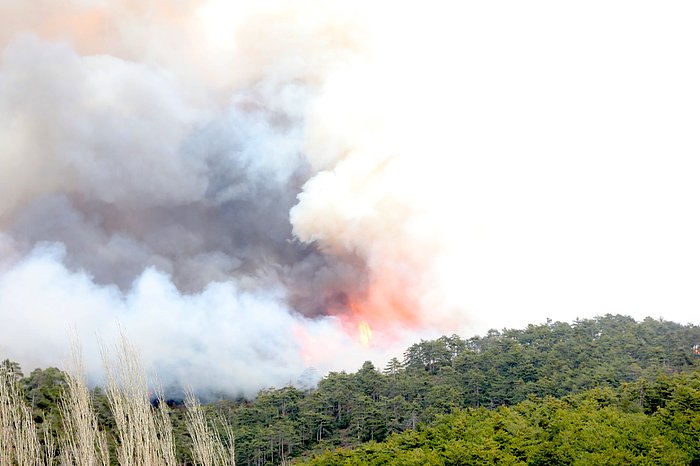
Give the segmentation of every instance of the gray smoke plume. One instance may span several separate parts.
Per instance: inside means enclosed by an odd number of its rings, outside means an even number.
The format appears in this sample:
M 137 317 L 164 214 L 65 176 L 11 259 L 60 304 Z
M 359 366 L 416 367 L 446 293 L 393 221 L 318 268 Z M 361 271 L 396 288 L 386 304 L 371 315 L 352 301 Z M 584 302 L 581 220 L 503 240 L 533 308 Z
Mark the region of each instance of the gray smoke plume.
M 29 365 L 59 364 L 66 351 L 66 330 L 75 326 L 87 345 L 93 377 L 99 366 L 92 340 L 96 332 L 109 342 L 118 321 L 142 348 L 147 365 L 167 384 L 187 384 L 203 389 L 252 394 L 261 387 L 295 382 L 316 360 L 313 341 L 325 339 L 355 347 L 351 333 L 327 313 L 347 310 L 347 294 L 362 294 L 367 285 L 366 259 L 353 252 L 326 254 L 315 244 L 296 239 L 288 215 L 304 185 L 315 173 L 304 153 L 308 108 L 317 97 L 329 66 L 352 56 L 354 43 L 343 43 L 343 29 L 333 30 L 339 16 L 319 10 L 320 16 L 310 22 L 293 7 L 247 13 L 235 32 L 236 50 L 226 50 L 226 70 L 196 69 L 199 58 L 172 31 L 188 31 L 187 20 L 161 12 L 164 23 L 150 32 L 136 24 L 145 11 L 113 3 L 68 2 L 63 13 L 48 9 L 45 24 L 28 16 L 22 2 L 3 3 L 1 24 L 7 25 L 0 61 L 0 239 L 0 317 L 0 351 Z M 89 21 L 118 26 L 109 33 L 56 33 L 54 24 L 81 26 Z M 172 51 L 160 44 L 164 37 L 175 39 Z M 80 52 L 95 47 L 91 40 L 102 44 L 98 54 Z M 203 52 L 210 59 L 222 50 L 205 47 Z M 140 34 L 147 35 L 144 45 L 129 41 Z M 204 8 L 207 3 L 192 2 L 190 8 Z M 157 13 L 166 6 L 153 1 Z
M 698 195 L 697 82 L 700 78 L 695 61 L 697 2 L 681 2 L 671 9 L 638 2 L 587 2 L 585 8 L 552 1 L 499 3 L 302 0 L 239 1 L 217 0 L 0 0 L 0 354 L 30 367 L 60 364 L 67 355 L 68 332 L 74 327 L 84 342 L 90 376 L 100 381 L 95 333 L 110 344 L 119 323 L 142 350 L 147 369 L 166 385 L 253 395 L 260 387 L 293 383 L 312 366 L 322 371 L 357 368 L 366 358 L 380 364 L 420 337 L 527 324 L 553 316 L 567 320 L 603 312 L 669 316 L 672 308 L 683 321 L 697 314 L 698 223 L 692 215 Z
M 301 153 L 303 118 L 281 104 L 285 95 L 293 101 L 307 99 L 312 90 L 300 83 L 281 83 L 279 89 L 262 92 L 246 89 L 234 96 L 222 112 L 206 112 L 188 106 L 178 86 L 165 71 L 108 57 L 80 57 L 66 46 L 43 43 L 34 36 L 24 36 L 8 46 L 4 53 L 1 94 L 2 114 L 9 126 L 5 138 L 20 140 L 10 145 L 5 164 L 2 227 L 15 241 L 21 256 L 41 241 L 63 243 L 69 270 L 86 270 L 98 284 L 117 284 L 123 291 L 149 266 L 169 274 L 179 289 L 190 292 L 201 291 L 206 284 L 238 277 L 260 277 L 261 271 L 285 282 L 311 283 L 314 274 L 330 274 L 329 281 L 346 275 L 351 262 L 344 262 L 337 275 L 332 264 L 311 247 L 294 240 L 287 216 L 302 186 L 312 174 Z

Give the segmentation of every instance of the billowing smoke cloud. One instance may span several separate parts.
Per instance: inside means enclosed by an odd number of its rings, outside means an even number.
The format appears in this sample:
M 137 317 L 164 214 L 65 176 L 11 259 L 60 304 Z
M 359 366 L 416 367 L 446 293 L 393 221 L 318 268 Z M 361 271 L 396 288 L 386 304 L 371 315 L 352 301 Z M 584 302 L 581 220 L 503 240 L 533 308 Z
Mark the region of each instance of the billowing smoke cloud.
M 445 2 L 432 3 L 299 0 L 247 1 L 211 0 L 0 0 L 0 354 L 30 367 L 58 364 L 67 356 L 68 333 L 75 328 L 86 347 L 91 376 L 100 379 L 96 334 L 110 344 L 120 324 L 142 349 L 146 365 L 167 386 L 192 385 L 199 389 L 250 395 L 263 386 L 313 381 L 313 371 L 353 369 L 369 358 L 380 364 L 419 338 L 523 325 L 551 318 L 568 320 L 608 313 L 696 320 L 700 224 L 694 214 L 699 184 L 697 121 L 699 68 L 695 59 L 697 2 L 681 2 L 669 9 L 652 3 L 591 1 L 581 8 L 552 1 L 499 3 Z
M 149 368 L 167 385 L 192 385 L 199 389 L 250 394 L 265 386 L 297 382 L 312 366 L 320 370 L 355 365 L 370 356 L 400 349 L 399 337 L 427 324 L 438 327 L 450 321 L 443 314 L 421 312 L 438 302 L 430 296 L 430 257 L 438 246 L 419 209 L 424 200 L 408 182 L 412 165 L 385 142 L 381 120 L 365 109 L 386 104 L 375 94 L 353 99 L 354 79 L 367 80 L 375 65 L 359 31 L 369 26 L 345 6 L 324 2 L 277 2 L 255 7 L 219 2 L 75 1 L 63 2 L 3 2 L 0 6 L 0 258 L 0 352 L 31 366 L 58 364 L 66 354 L 68 330 L 75 327 L 85 343 L 93 377 L 100 365 L 94 335 L 111 342 L 118 322 L 138 344 Z

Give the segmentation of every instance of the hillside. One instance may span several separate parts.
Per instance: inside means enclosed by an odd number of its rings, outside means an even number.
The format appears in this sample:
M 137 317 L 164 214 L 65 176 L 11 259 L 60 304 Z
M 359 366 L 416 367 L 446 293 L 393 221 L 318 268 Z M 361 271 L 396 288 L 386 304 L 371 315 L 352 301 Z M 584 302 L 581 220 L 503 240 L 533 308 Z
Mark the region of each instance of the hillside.
M 396 442 L 442 429 L 461 435 L 453 424 L 484 424 L 484 435 L 492 435 L 486 426 L 499 416 L 515 416 L 514 421 L 526 425 L 533 420 L 522 411 L 529 409 L 535 414 L 547 409 L 568 410 L 566 416 L 581 416 L 598 407 L 609 407 L 608 416 L 619 417 L 621 429 L 632 429 L 635 435 L 648 435 L 636 429 L 647 425 L 645 415 L 653 415 L 673 398 L 679 379 L 669 379 L 673 374 L 692 373 L 700 366 L 700 359 L 693 348 L 700 339 L 700 327 L 652 319 L 637 322 L 628 317 L 607 315 L 572 323 L 550 322 L 521 329 L 492 330 L 485 335 L 464 339 L 455 335 L 417 343 L 408 348 L 401 359 L 394 358 L 381 371 L 368 361 L 355 373 L 329 373 L 313 391 L 287 387 L 262 391 L 254 400 L 226 399 L 207 405 L 205 411 L 232 429 L 236 437 L 236 457 L 238 465 L 278 464 L 314 453 L 392 439 L 387 445 L 367 447 L 385 452 Z M 57 438 L 62 429 L 59 406 L 66 380 L 62 372 L 53 368 L 34 370 L 25 378 L 16 362 L 4 361 L 4 371 L 19 380 L 37 426 L 47 425 Z M 187 428 L 187 412 L 181 404 L 173 402 L 170 410 L 177 456 L 181 463 L 191 464 L 191 434 Z M 117 444 L 116 425 L 108 397 L 98 388 L 91 393 L 99 424 L 114 448 Z M 541 443 L 548 431 L 535 429 L 528 440 L 533 445 Z M 434 445 L 420 440 L 419 444 L 430 450 Z M 597 400 L 600 393 L 614 402 Z M 404 437 L 390 437 L 403 432 Z
M 599 388 L 557 399 L 551 397 L 529 399 L 510 407 L 503 406 L 496 409 L 469 408 L 438 418 L 431 426 L 392 435 L 383 443 L 370 442 L 351 450 L 340 449 L 315 456 L 305 464 L 316 466 L 335 465 L 488 465 L 667 465 L 696 464 L 700 463 L 700 369 L 689 374 L 658 378 L 655 382 L 641 381 L 624 385 L 616 389 Z
M 268 461 L 275 462 L 310 451 L 354 445 L 368 441 L 381 441 L 391 434 L 417 428 L 421 423 L 429 424 L 441 415 L 465 408 L 494 408 L 513 405 L 533 397 L 561 397 L 595 388 L 616 388 L 638 380 L 654 381 L 661 375 L 683 372 L 698 367 L 700 360 L 691 350 L 700 338 L 700 327 L 650 319 L 638 323 L 629 317 L 608 315 L 600 318 L 581 320 L 572 324 L 551 322 L 518 330 L 490 331 L 487 335 L 464 339 L 454 336 L 416 343 L 407 349 L 402 360 L 394 359 L 381 372 L 369 361 L 355 373 L 331 373 L 322 380 L 316 390 L 305 393 L 290 387 L 263 392 L 251 403 L 222 402 L 211 407 L 225 414 L 238 432 L 237 445 L 241 464 L 259 464 Z

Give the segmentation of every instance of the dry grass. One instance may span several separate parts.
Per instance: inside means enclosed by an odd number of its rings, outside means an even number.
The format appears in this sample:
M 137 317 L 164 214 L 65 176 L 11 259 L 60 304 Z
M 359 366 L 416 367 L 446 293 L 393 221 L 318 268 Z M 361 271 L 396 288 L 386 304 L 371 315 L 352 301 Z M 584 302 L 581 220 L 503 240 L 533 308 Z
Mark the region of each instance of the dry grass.
M 4 370 L 0 370 L 0 464 L 5 465 L 30 466 L 39 466 L 43 464 L 43 458 L 41 448 L 30 408 L 24 403 L 17 379 L 10 373 Z
M 120 466 L 168 466 L 162 457 L 156 426 L 156 421 L 152 411 L 149 397 L 147 380 L 136 350 L 131 342 L 123 334 L 116 350 L 116 358 L 111 362 L 103 348 L 103 358 L 107 380 L 106 391 L 115 421 L 118 437 L 117 455 Z
M 44 443 L 43 453 L 44 459 L 44 464 L 47 466 L 51 466 L 55 463 L 56 455 L 56 448 L 53 436 L 50 431 L 48 423 L 44 423 L 43 426 L 42 431 Z
M 158 442 L 163 461 L 166 466 L 177 466 L 176 454 L 172 423 L 168 413 L 169 409 L 165 400 L 163 393 L 159 389 L 158 394 L 158 407 L 155 419 L 156 431 L 158 435 Z
M 189 432 L 193 442 L 193 457 L 196 463 L 202 466 L 235 466 L 235 437 L 229 425 L 218 420 L 226 438 L 227 445 L 224 445 L 218 433 L 208 423 L 201 406 L 192 391 L 188 390 L 186 394 L 185 403 L 187 410 L 187 424 Z
M 90 394 L 86 383 L 80 346 L 75 339 L 72 345 L 72 368 L 66 377 L 67 385 L 61 405 L 61 409 L 65 435 L 63 436 L 61 444 L 61 460 L 63 465 L 90 466 L 109 466 L 109 452 L 104 432 L 99 431 L 96 415 L 93 410 Z
M 0 369 L 0 466 L 108 466 L 110 462 L 109 451 L 105 433 L 100 431 L 85 377 L 80 347 L 74 340 L 71 371 L 67 375 L 67 385 L 61 407 L 64 430 L 58 441 L 58 456 L 55 443 L 45 424 L 41 444 L 30 408 L 25 403 L 18 382 L 12 375 Z M 158 392 L 159 408 L 153 408 L 150 401 L 146 376 L 134 345 L 122 334 L 112 360 L 103 348 L 102 354 L 106 372 L 106 392 L 116 426 L 117 461 L 120 466 L 177 466 L 173 429 L 163 394 Z M 234 436 L 230 426 L 218 420 L 218 431 L 209 423 L 201 406 L 192 392 L 188 391 L 186 400 L 188 429 L 193 441 L 192 456 L 197 464 L 203 466 L 235 466 Z M 226 439 L 222 443 L 219 429 Z

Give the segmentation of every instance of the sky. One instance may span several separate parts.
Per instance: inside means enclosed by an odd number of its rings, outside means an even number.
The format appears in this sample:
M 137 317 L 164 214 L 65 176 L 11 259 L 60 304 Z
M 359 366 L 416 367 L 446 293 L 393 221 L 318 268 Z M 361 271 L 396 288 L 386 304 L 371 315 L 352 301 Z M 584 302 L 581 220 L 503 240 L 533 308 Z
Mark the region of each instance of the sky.
M 478 23 L 464 26 L 487 47 L 467 47 L 458 73 L 464 90 L 462 120 L 464 144 L 461 184 L 463 204 L 460 254 L 465 273 L 453 285 L 476 315 L 484 315 L 485 326 L 519 326 L 548 317 L 563 320 L 612 313 L 698 323 L 699 294 L 698 289 L 700 249 L 697 241 L 700 223 L 695 211 L 700 195 L 697 179 L 700 169 L 697 107 L 700 91 L 695 84 L 700 76 L 697 54 L 698 34 L 691 25 L 699 10 L 689 2 L 666 5 L 649 2 L 604 4 L 595 2 L 577 7 L 547 4 L 538 9 L 531 5 L 484 12 Z M 446 273 L 456 278 L 455 268 Z
M 380 365 L 420 339 L 455 333 L 467 338 L 494 328 L 518 328 L 552 319 L 567 322 L 609 313 L 700 324 L 700 218 L 696 212 L 700 194 L 700 115 L 699 6 L 694 2 L 451 2 L 409 5 L 403 2 L 80 0 L 0 0 L 0 320 L 0 353 L 31 367 L 62 364 L 69 352 L 67 334 L 75 331 L 84 343 L 89 377 L 99 382 L 101 362 L 96 335 L 109 347 L 122 327 L 141 349 L 146 368 L 168 384 L 251 396 L 262 387 L 308 383 L 329 370 L 355 370 L 368 358 Z

